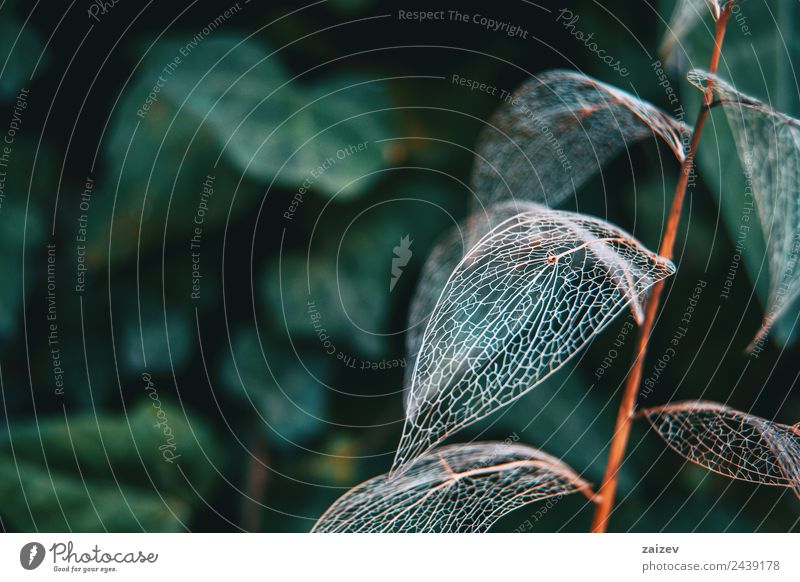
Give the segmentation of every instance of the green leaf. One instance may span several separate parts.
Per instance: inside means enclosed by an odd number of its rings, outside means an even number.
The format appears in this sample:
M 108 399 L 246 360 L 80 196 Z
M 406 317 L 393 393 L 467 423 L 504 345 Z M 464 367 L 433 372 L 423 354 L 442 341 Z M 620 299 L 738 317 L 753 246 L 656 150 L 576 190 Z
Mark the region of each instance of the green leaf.
M 201 502 L 197 495 L 207 495 L 215 479 L 215 474 L 206 457 L 217 458 L 214 441 L 205 424 L 192 417 L 191 423 L 179 407 L 157 398 L 157 394 L 129 411 L 129 416 L 98 415 L 56 416 L 30 421 L 12 423 L 0 441 L 0 496 L 4 501 L 0 513 L 6 526 L 22 531 L 174 531 L 188 528 L 193 506 Z
M 253 410 L 263 424 L 267 436 L 275 446 L 285 447 L 308 440 L 325 428 L 328 408 L 328 387 L 333 369 L 334 360 L 322 354 L 301 352 L 297 355 L 291 350 L 280 346 L 262 334 L 262 344 L 252 328 L 244 328 L 237 331 L 232 337 L 232 354 L 227 349 L 220 368 L 220 379 L 223 387 L 245 406 Z
M 293 79 L 280 62 L 280 55 L 267 50 L 253 41 L 224 36 L 207 40 L 184 59 L 164 86 L 164 97 L 174 104 L 183 104 L 194 115 L 197 125 L 206 125 L 216 138 L 225 155 L 238 169 L 263 182 L 296 188 L 307 180 L 313 183 L 312 188 L 329 196 L 352 197 L 364 192 L 377 178 L 369 174 L 386 166 L 384 154 L 388 147 L 376 142 L 390 135 L 390 115 L 379 110 L 390 107 L 385 82 L 361 75 L 338 75 L 309 84 Z M 177 45 L 166 54 L 180 54 Z M 315 168 L 321 169 L 319 177 L 311 173 Z
M 215 167 L 216 149 L 210 146 L 211 135 L 208 127 L 199 125 L 188 109 L 179 110 L 161 94 L 143 120 L 137 113 L 159 76 L 158 71 L 147 70 L 121 98 L 104 145 L 105 171 L 92 198 L 87 238 L 87 260 L 89 267 L 104 266 L 110 254 L 112 260 L 128 258 L 139 250 L 162 247 L 162 239 L 184 238 L 186 246 L 198 227 L 202 235 L 208 236 L 208 231 L 224 223 L 236 192 L 235 214 L 254 204 L 262 195 L 254 185 L 246 181 L 239 184 L 239 174 L 223 162 Z
M 376 142 L 390 135 L 389 115 L 378 110 L 390 107 L 385 82 L 373 81 L 370 77 L 341 75 L 304 86 L 303 81 L 293 80 L 280 63 L 280 57 L 250 41 L 221 37 L 205 42 L 182 63 L 178 72 L 165 86 L 165 95 L 174 103 L 184 103 L 201 123 L 207 123 L 228 158 L 242 171 L 266 183 L 272 182 L 287 187 L 296 187 L 308 180 L 314 189 L 327 195 L 348 198 L 363 193 L 377 178 L 369 174 L 385 167 L 384 152 L 388 147 Z M 316 167 L 319 176 L 311 174 Z
M 115 256 L 130 256 L 140 243 L 144 248 L 161 244 L 162 236 L 192 236 L 207 176 L 213 176 L 213 195 L 208 198 L 202 229 L 222 225 L 232 204 L 234 216 L 263 199 L 265 185 L 313 191 L 341 200 L 359 196 L 375 183 L 391 154 L 391 147 L 378 142 L 389 135 L 391 112 L 368 113 L 390 108 L 385 83 L 360 76 L 336 76 L 312 83 L 293 81 L 277 56 L 255 42 L 224 35 L 207 39 L 189 51 L 185 42 L 163 42 L 148 56 L 133 85 L 126 89 L 117 107 L 104 149 L 107 169 L 104 191 L 95 195 L 97 210 L 93 208 L 90 261 L 102 261 L 107 252 L 110 222 L 112 237 L 111 253 Z

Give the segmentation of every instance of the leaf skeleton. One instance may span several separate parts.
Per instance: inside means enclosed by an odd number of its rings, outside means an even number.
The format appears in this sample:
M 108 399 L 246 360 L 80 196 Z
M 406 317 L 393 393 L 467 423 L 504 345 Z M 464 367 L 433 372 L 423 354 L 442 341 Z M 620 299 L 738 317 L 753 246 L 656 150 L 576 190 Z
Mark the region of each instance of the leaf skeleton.
M 485 532 L 501 517 L 525 504 L 577 493 L 595 508 L 590 531 L 605 532 L 613 509 L 619 469 L 625 457 L 632 422 L 643 417 L 671 449 L 687 460 L 716 474 L 751 483 L 784 488 L 800 498 L 800 424 L 783 424 L 709 401 L 690 401 L 636 410 L 646 352 L 666 280 L 677 271 L 671 259 L 702 128 L 712 109 L 721 107 L 733 132 L 739 157 L 752 182 L 752 193 L 766 239 L 771 284 L 766 314 L 750 348 L 759 351 L 771 327 L 800 296 L 800 280 L 796 272 L 800 250 L 800 122 L 739 91 L 716 75 L 727 23 L 736 0 L 679 0 L 662 51 L 669 52 L 698 21 L 704 5 L 714 22 L 715 38 L 708 71 L 692 70 L 687 78 L 704 96 L 693 129 L 629 93 L 574 71 L 553 71 L 531 76 L 495 113 L 478 140 L 472 178 L 474 201 L 471 216 L 438 242 L 424 266 L 409 311 L 410 316 L 404 428 L 391 470 L 347 491 L 316 521 L 314 532 Z M 482 443 L 442 444 L 449 436 L 522 398 L 571 360 L 627 308 L 639 326 L 638 350 L 627 378 L 610 444 L 604 479 L 597 490 L 577 471 L 539 449 L 520 443 Z M 658 252 L 648 249 L 631 234 L 601 218 L 552 208 L 572 195 L 618 153 L 649 136 L 657 138 L 671 150 L 681 168 Z M 641 553 L 678 553 L 679 546 L 644 546 Z

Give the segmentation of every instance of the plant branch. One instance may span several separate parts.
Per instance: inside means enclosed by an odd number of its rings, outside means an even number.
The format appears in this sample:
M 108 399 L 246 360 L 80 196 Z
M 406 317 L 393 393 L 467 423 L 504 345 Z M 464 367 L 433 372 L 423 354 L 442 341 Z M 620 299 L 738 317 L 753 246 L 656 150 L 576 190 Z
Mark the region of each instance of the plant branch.
M 263 435 L 260 430 L 255 429 L 251 438 L 251 446 L 253 450 L 249 454 L 249 459 L 247 464 L 246 487 L 246 494 L 243 498 L 241 509 L 241 524 L 243 529 L 248 532 L 261 532 L 261 521 L 263 506 L 263 501 L 269 475 L 268 464 L 268 454 Z
M 636 349 L 636 353 L 623 393 L 610 446 L 609 455 L 603 480 L 598 491 L 599 500 L 597 504 L 591 528 L 591 532 L 606 532 L 608 520 L 614 505 L 619 470 L 626 453 L 649 341 L 659 306 L 664 284 L 663 280 L 655 284 L 648 299 L 644 321 L 640 327 Z M 684 201 L 693 169 L 696 151 L 713 99 L 713 80 L 710 78 L 704 92 L 703 101 L 693 131 L 688 149 L 676 187 L 669 215 L 659 250 L 659 255 L 671 260 Z M 709 66 L 709 72 L 715 74 L 717 70 L 727 23 L 733 2 L 729 1 L 725 6 L 716 22 L 714 45 Z

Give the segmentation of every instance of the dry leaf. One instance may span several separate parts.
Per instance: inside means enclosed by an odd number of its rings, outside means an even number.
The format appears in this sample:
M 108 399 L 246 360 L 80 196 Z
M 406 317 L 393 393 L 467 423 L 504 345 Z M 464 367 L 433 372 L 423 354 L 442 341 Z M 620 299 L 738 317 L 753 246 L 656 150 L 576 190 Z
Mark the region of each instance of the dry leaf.
M 407 418 L 393 470 L 400 471 L 455 431 L 486 416 L 523 395 L 571 358 L 628 305 L 641 320 L 648 288 L 675 272 L 672 263 L 647 250 L 629 234 L 600 219 L 530 204 L 527 210 L 500 221 L 488 219 L 495 226 L 459 261 L 442 288 L 421 340 L 407 395 Z M 508 213 L 508 206 L 501 206 L 487 215 Z
M 472 247 L 495 226 L 512 217 L 523 212 L 539 209 L 539 205 L 523 202 L 511 202 L 496 205 L 484 211 L 476 212 L 444 235 L 437 243 L 425 262 L 409 308 L 409 323 L 406 343 L 407 353 L 411 358 L 415 358 L 421 344 L 425 326 L 449 277 L 464 255 L 466 250 Z
M 754 198 L 766 243 L 771 278 L 770 291 L 765 317 L 761 328 L 749 349 L 762 342 L 772 325 L 800 294 L 800 273 L 796 270 L 800 251 L 800 127 L 800 120 L 776 111 L 758 100 L 743 94 L 724 81 L 703 71 L 692 70 L 687 78 L 703 91 L 711 80 L 716 100 L 712 105 L 721 105 L 732 129 L 741 161 Z
M 494 114 L 478 143 L 473 178 L 473 186 L 477 199 L 475 211 L 506 200 L 524 200 L 555 206 L 571 195 L 588 179 L 625 148 L 649 136 L 660 135 L 681 162 L 684 158 L 682 135 L 688 133 L 688 128 L 651 105 L 626 92 L 576 72 L 556 70 L 545 73 L 523 84 L 507 102 Z
M 376 477 L 350 490 L 337 500 L 316 523 L 312 532 L 484 532 L 498 519 L 509 512 L 531 502 L 581 491 L 591 499 L 592 494 L 588 484 L 561 461 L 529 446 L 499 442 L 487 442 L 445 446 L 422 458 L 406 474 L 390 479 L 386 474 Z
M 723 405 L 711 402 L 696 401 L 679 403 L 640 411 L 671 448 L 687 459 L 707 469 L 733 478 L 761 484 L 789 487 L 800 497 L 800 429 L 798 425 L 788 426 L 735 410 Z

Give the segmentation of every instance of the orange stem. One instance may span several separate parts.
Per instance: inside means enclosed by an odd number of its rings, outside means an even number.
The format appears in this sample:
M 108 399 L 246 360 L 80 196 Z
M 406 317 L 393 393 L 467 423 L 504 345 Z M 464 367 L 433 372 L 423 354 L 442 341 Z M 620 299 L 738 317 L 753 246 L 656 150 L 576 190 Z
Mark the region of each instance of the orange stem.
M 642 378 L 644 365 L 648 344 L 654 324 L 664 286 L 663 280 L 654 285 L 646 306 L 645 318 L 640 328 L 637 343 L 636 354 L 626 383 L 611 442 L 608 459 L 603 480 L 598 491 L 598 500 L 591 528 L 591 532 L 606 532 L 608 520 L 614 505 L 619 469 L 626 454 L 638 392 Z M 713 98 L 713 80 L 709 79 L 704 94 L 703 100 L 693 132 L 686 157 L 681 168 L 664 234 L 658 253 L 667 259 L 671 259 L 679 225 L 683 204 L 685 198 L 698 144 Z M 733 2 L 727 2 L 716 24 L 714 45 L 709 68 L 710 73 L 715 74 L 717 70 L 727 22 Z

